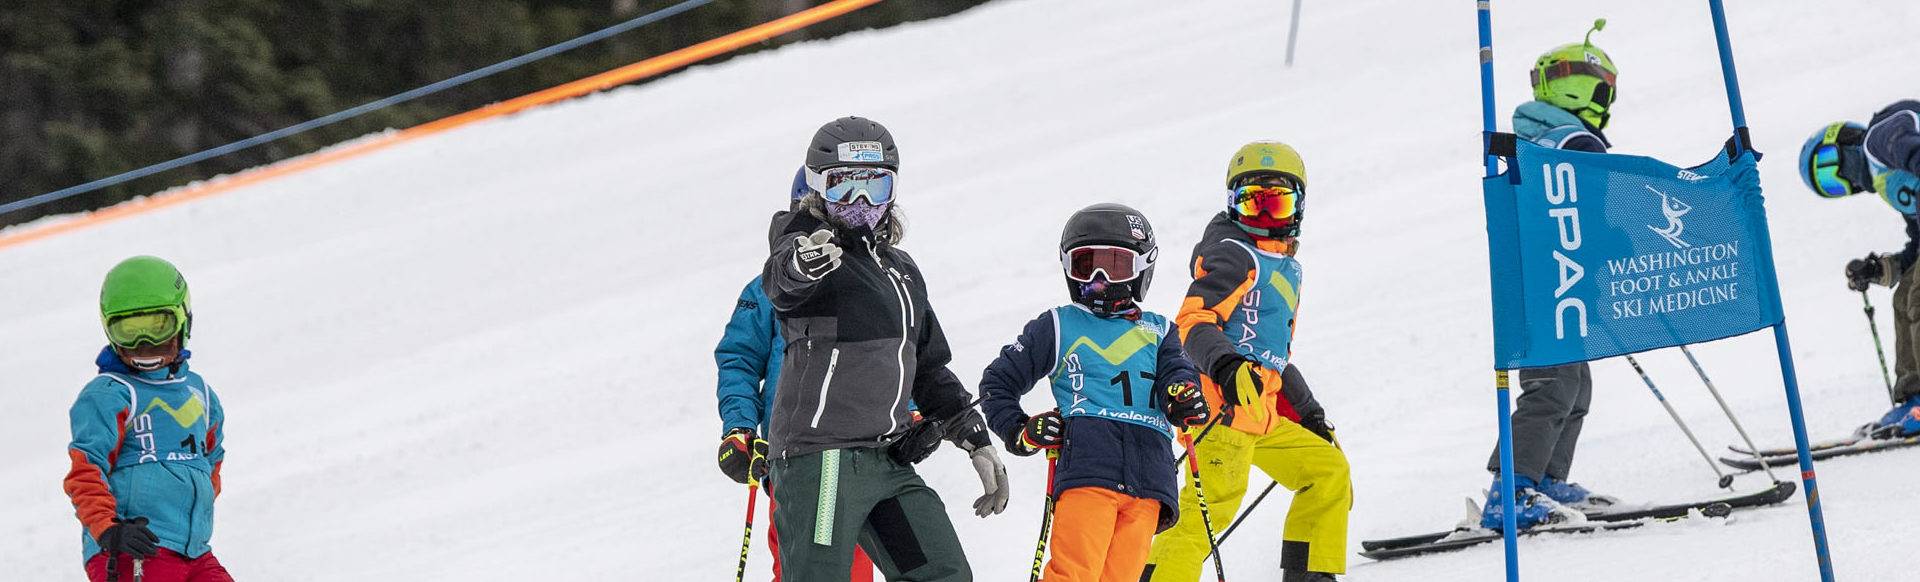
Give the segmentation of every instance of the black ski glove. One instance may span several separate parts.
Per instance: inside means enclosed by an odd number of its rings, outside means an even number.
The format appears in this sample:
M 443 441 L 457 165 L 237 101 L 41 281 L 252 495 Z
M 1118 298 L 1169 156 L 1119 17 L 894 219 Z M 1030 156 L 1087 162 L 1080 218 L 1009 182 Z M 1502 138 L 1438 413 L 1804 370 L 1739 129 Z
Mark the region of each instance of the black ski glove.
M 889 456 L 895 461 L 904 465 L 916 464 L 931 454 L 938 446 L 943 433 L 937 420 L 923 419 L 912 423 L 888 448 Z
M 1261 394 L 1265 391 L 1259 372 L 1261 365 L 1247 357 L 1236 355 L 1222 358 L 1212 366 L 1210 375 L 1221 388 L 1224 399 L 1222 406 L 1240 406 L 1250 408 L 1259 408 Z
M 1019 456 L 1030 456 L 1042 450 L 1058 448 L 1064 441 L 1064 421 L 1057 411 L 1048 411 L 1028 418 L 1021 423 L 1006 440 L 1010 452 Z
M 1208 421 L 1209 413 L 1208 406 L 1201 388 L 1192 382 L 1178 382 L 1166 386 L 1165 410 L 1168 419 L 1177 427 L 1187 427 L 1205 425 Z
M 725 435 L 719 448 L 718 459 L 719 467 L 726 476 L 741 484 L 757 484 L 767 476 L 766 458 L 768 451 L 768 441 L 757 437 L 751 429 L 737 427 Z
M 1334 428 L 1326 419 L 1323 415 L 1301 419 L 1300 425 L 1321 438 L 1338 447 L 1338 443 L 1334 435 Z
M 1866 291 L 1869 284 L 1877 284 L 1887 287 L 1894 287 L 1899 273 L 1898 255 L 1871 253 L 1865 257 L 1850 261 L 1845 269 L 1849 289 L 1856 291 Z
M 114 517 L 114 524 L 102 532 L 96 541 L 103 550 L 108 552 L 131 555 L 140 558 L 148 558 L 156 555 L 158 547 L 158 537 L 147 527 L 148 519 L 144 517 L 135 517 L 127 519 Z

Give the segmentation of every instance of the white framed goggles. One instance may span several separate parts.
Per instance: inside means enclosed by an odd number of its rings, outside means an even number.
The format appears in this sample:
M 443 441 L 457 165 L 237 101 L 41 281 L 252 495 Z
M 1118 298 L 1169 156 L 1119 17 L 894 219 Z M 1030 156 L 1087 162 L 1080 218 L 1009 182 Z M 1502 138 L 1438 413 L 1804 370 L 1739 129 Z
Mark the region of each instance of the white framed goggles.
M 885 205 L 893 200 L 896 171 L 884 168 L 860 166 L 848 166 L 816 171 L 810 168 L 805 171 L 808 188 L 820 193 L 827 202 L 843 204 L 862 198 L 870 205 Z
M 1104 276 L 1106 281 L 1116 283 L 1135 280 L 1152 266 L 1157 257 L 1157 247 L 1144 255 L 1128 247 L 1105 245 L 1086 245 L 1072 248 L 1062 253 L 1062 263 L 1068 279 L 1084 283 L 1093 281 L 1096 275 Z

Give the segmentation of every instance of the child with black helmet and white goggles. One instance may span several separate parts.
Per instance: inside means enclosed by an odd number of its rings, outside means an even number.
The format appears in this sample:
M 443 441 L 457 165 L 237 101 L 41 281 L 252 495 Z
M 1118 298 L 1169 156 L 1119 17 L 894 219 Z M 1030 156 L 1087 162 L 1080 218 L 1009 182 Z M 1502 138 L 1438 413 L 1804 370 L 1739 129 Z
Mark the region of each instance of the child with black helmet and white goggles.
M 1177 475 L 1171 445 L 1176 429 L 1206 423 L 1207 410 L 1198 385 L 1198 371 L 1186 357 L 1168 319 L 1139 307 L 1150 283 L 1158 251 L 1151 226 L 1139 211 L 1119 204 L 1095 204 L 1072 215 L 1063 232 L 1059 252 L 1071 303 L 1040 313 L 986 369 L 980 384 L 987 421 L 1011 453 L 1025 457 L 1046 450 L 1054 463 L 1047 494 L 1053 505 L 1052 557 L 1045 566 L 1045 581 L 1136 580 L 1144 569 L 1153 535 L 1178 521 Z M 1043 379 L 1049 383 L 1058 408 L 1030 416 L 1020 407 L 1020 398 Z

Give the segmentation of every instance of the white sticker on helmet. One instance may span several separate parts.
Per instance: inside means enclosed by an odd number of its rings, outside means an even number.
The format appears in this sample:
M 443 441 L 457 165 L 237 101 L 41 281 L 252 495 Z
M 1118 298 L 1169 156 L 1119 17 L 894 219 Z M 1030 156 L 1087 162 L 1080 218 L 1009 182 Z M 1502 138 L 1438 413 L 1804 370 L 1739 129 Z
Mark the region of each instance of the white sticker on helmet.
M 882 143 L 873 141 L 857 141 L 855 142 L 843 142 L 838 145 L 838 160 L 842 162 L 884 162 L 885 158 Z

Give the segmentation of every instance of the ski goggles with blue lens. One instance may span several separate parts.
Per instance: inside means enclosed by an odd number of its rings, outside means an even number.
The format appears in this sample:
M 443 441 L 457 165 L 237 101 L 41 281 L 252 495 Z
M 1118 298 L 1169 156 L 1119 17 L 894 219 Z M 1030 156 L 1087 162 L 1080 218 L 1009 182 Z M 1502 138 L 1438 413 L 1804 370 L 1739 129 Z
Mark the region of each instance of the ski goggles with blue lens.
M 849 203 L 856 199 L 864 199 L 867 204 L 878 206 L 890 203 L 894 197 L 895 171 L 885 168 L 853 166 L 833 168 L 817 171 L 807 169 L 806 180 L 809 188 L 820 193 L 826 201 L 841 204 Z
M 1810 164 L 1809 173 L 1814 184 L 1824 196 L 1833 197 L 1845 196 L 1855 192 L 1851 181 L 1841 175 L 1841 157 L 1838 145 L 1833 143 L 1822 143 L 1815 148 Z

